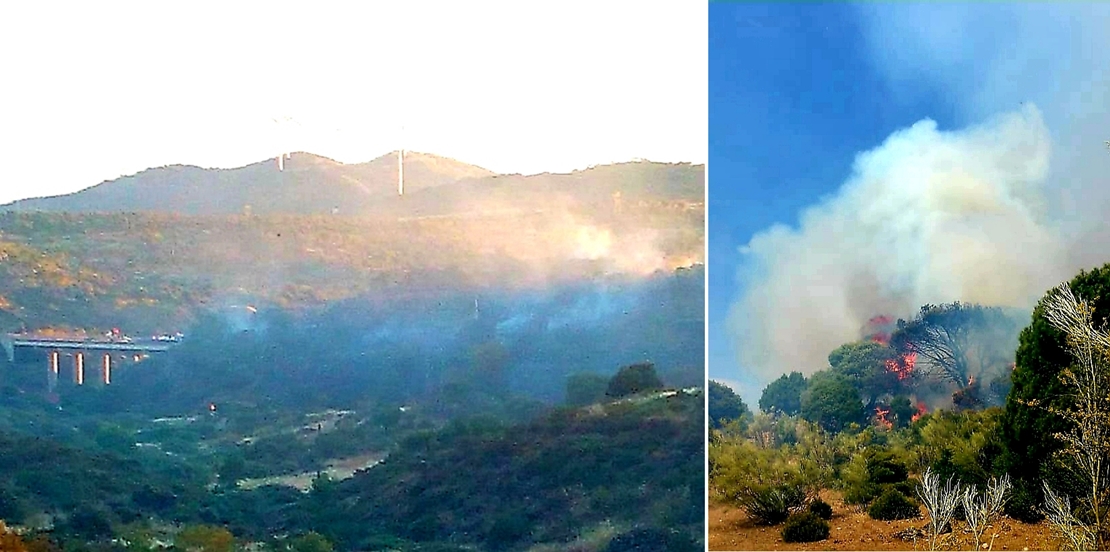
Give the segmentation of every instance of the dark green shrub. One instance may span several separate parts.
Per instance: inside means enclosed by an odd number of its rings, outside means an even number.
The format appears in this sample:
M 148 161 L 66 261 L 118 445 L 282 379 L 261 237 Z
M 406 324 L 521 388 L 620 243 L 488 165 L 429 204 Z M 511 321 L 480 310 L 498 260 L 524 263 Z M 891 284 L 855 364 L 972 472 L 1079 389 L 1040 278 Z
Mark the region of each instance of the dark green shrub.
M 908 474 L 908 470 L 906 466 L 894 459 L 893 453 L 885 452 L 876 452 L 867 459 L 867 469 L 869 481 L 876 484 L 895 483 L 906 481 Z
M 791 510 L 801 507 L 806 499 L 804 491 L 797 487 L 786 485 L 780 485 L 773 487 L 759 490 L 751 489 L 744 490 L 736 495 L 735 502 L 746 510 L 756 524 L 763 525 L 776 525 L 786 520 Z
M 874 501 L 868 511 L 870 517 L 877 520 L 892 520 L 909 519 L 918 516 L 920 512 L 918 506 L 904 495 L 893 489 L 888 489 Z
M 1048 300 L 1059 292 L 1054 289 L 1045 294 L 1034 310 L 1029 325 L 1021 331 L 1015 357 L 1016 365 L 1011 374 L 1012 385 L 1000 423 L 1001 436 L 1005 451 L 1001 465 L 1015 479 L 1033 481 L 1043 477 L 1042 468 L 1049 465 L 1055 451 L 1061 448 L 1062 442 L 1051 437 L 1055 433 L 1065 431 L 1072 425 L 1051 408 L 1029 408 L 1028 401 L 1038 400 L 1046 407 L 1065 408 L 1073 403 L 1058 374 L 1075 362 L 1068 350 L 1065 335 L 1048 321 L 1046 314 Z M 1110 312 L 1110 264 L 1088 271 L 1082 271 L 1069 282 L 1074 293 L 1092 301 L 1094 321 L 1105 320 Z
M 896 460 L 894 455 L 887 451 L 871 449 L 866 455 L 866 479 L 861 482 L 854 482 L 845 490 L 844 499 L 846 504 L 867 505 L 891 488 L 907 497 L 915 496 L 915 482 L 908 480 L 908 468 L 902 463 Z
M 870 503 L 888 490 L 893 490 L 902 494 L 907 497 L 912 497 L 916 495 L 915 482 L 907 480 L 896 483 L 877 484 L 870 482 L 853 485 L 846 490 L 843 499 L 846 504 L 865 505 Z
M 892 484 L 883 485 L 881 491 L 885 492 L 889 487 L 909 498 L 912 498 L 916 496 L 918 482 L 911 480 L 905 480 Z
M 964 507 L 962 501 L 958 502 L 954 510 L 953 509 L 952 519 L 958 521 L 966 521 L 966 512 Z
M 807 510 L 813 513 L 822 519 L 827 520 L 831 519 L 833 511 L 831 506 L 824 501 L 818 498 L 809 504 Z
M 1024 523 L 1036 523 L 1046 518 L 1040 510 L 1040 493 L 1030 490 L 1028 483 L 1023 483 L 1019 481 L 1013 487 L 1005 506 L 1002 506 L 1002 512 L 1014 519 Z
M 811 422 L 816 423 L 828 432 L 841 432 L 856 423 L 863 423 L 868 417 L 860 398 L 859 389 L 846 377 L 826 370 L 817 373 L 812 376 L 806 390 L 801 396 L 800 413 L 801 417 Z
M 868 482 L 852 485 L 845 491 L 843 499 L 846 504 L 860 505 L 864 505 L 869 503 L 881 494 L 882 488 L 878 485 Z
M 790 416 L 797 415 L 801 407 L 801 397 L 807 386 L 807 382 L 804 376 L 799 372 L 793 372 L 788 375 L 784 375 L 769 384 L 763 391 L 758 404 L 761 411 L 768 412 L 778 412 Z
M 721 429 L 728 420 L 735 420 L 741 422 L 739 430 L 744 431 L 747 426 L 747 420 L 751 418 L 751 411 L 739 395 L 726 385 L 710 380 L 708 388 L 708 404 L 710 428 Z
M 696 542 L 689 536 L 673 530 L 666 530 L 658 528 L 640 528 L 617 536 L 605 547 L 604 552 L 693 552 L 700 550 Z
M 663 388 L 663 383 L 659 378 L 652 363 L 639 363 L 622 368 L 610 380 L 605 394 L 609 397 L 616 398 L 621 398 L 641 393 L 655 391 Z
M 793 514 L 787 520 L 782 531 L 782 535 L 785 542 L 811 542 L 820 541 L 828 538 L 830 531 L 829 524 L 815 513 L 807 511 Z
M 957 462 L 950 449 L 944 448 L 936 461 L 932 463 L 932 470 L 939 476 L 941 481 L 946 481 L 951 478 L 964 484 L 975 485 L 981 489 L 985 487 L 988 477 L 987 472 L 980 466 L 970 463 L 963 463 Z
M 495 519 L 486 533 L 485 538 L 486 544 L 493 549 L 507 549 L 530 535 L 532 528 L 532 522 L 521 510 L 511 510 L 502 514 Z

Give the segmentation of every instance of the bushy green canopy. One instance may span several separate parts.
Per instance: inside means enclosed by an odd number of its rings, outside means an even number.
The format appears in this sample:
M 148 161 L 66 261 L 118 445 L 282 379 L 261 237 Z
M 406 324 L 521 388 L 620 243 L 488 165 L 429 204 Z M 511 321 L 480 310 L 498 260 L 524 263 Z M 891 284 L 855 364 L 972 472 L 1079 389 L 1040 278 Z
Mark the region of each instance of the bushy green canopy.
M 792 416 L 798 414 L 801 408 L 801 397 L 807 387 L 807 382 L 804 376 L 798 372 L 793 372 L 788 375 L 784 375 L 770 383 L 764 390 L 758 404 L 761 411 L 768 412 L 777 412 Z

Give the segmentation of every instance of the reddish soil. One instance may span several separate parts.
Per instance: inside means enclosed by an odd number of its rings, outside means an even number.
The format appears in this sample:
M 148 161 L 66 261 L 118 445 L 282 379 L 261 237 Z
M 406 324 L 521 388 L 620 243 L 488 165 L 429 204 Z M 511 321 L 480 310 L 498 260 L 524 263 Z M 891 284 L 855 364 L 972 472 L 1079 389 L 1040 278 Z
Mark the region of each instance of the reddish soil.
M 927 520 L 924 514 L 916 519 L 893 521 L 880 521 L 872 519 L 858 507 L 843 504 L 838 493 L 830 491 L 822 494 L 822 498 L 833 507 L 830 536 L 826 540 L 809 543 L 784 543 L 781 534 L 782 526 L 767 527 L 755 525 L 742 509 L 711 499 L 709 513 L 709 550 L 720 551 L 794 550 L 810 551 L 821 550 L 929 550 L 927 538 L 905 540 L 896 534 L 911 528 L 925 529 Z M 983 537 L 988 543 L 995 534 L 992 551 L 1061 550 L 1050 526 L 1045 520 L 1037 524 L 1027 524 L 1004 517 L 988 528 Z M 948 550 L 974 550 L 974 538 L 962 522 L 953 521 L 954 531 L 942 536 L 937 549 Z

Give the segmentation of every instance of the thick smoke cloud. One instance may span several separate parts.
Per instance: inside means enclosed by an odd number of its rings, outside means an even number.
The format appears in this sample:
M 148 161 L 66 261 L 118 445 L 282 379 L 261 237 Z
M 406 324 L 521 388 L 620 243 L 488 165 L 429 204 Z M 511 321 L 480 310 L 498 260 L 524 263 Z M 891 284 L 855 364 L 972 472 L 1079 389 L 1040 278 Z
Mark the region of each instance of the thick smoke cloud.
M 887 80 L 895 103 L 920 94 L 950 97 L 963 130 L 943 132 L 928 120 L 896 133 L 880 146 L 858 157 L 854 173 L 835 196 L 804 213 L 797 228 L 772 227 L 754 237 L 745 249 L 746 261 L 740 277 L 746 293 L 732 306 L 729 322 L 742 370 L 763 384 L 787 370 L 811 373 L 827 365 L 827 353 L 842 343 L 860 338 L 860 327 L 875 313 L 910 318 L 921 304 L 961 300 L 1028 309 L 1043 292 L 1079 271 L 1110 261 L 1110 226 L 1104 222 L 1110 199 L 1110 160 L 1105 145 L 1110 133 L 1110 41 L 1110 6 L 1098 3 L 1047 3 L 922 5 L 865 3 L 856 6 L 872 65 Z
M 1074 272 L 1066 259 L 1068 238 L 1046 208 L 1044 197 L 1052 144 L 1040 112 L 1032 105 L 979 126 L 952 132 L 941 131 L 928 119 L 890 136 L 881 146 L 857 157 L 852 176 L 836 196 L 804 212 L 798 229 L 777 226 L 755 236 L 744 250 L 748 267 L 746 293 L 730 312 L 732 329 L 739 340 L 740 361 L 765 381 L 794 369 L 808 374 L 826 367 L 828 353 L 842 343 L 859 339 L 868 319 L 880 313 L 909 319 L 922 304 L 961 301 L 1020 308 L 1030 307 L 1049 286 Z
M 983 121 L 997 113 L 1017 108 L 1023 101 L 1040 107 L 1052 136 L 1052 158 L 1047 177 L 1045 204 L 1072 238 L 1067 254 L 1073 266 L 1095 266 L 1105 262 L 1110 236 L 1103 221 L 1105 208 L 1110 202 L 1110 182 L 1105 145 L 1110 134 L 1110 38 L 1110 5 L 1103 3 L 1051 3 L 1023 2 L 1008 4 L 952 4 L 902 5 L 863 3 L 857 6 L 874 66 L 889 82 L 892 90 L 906 92 L 928 90 L 955 99 L 955 107 L 965 122 Z

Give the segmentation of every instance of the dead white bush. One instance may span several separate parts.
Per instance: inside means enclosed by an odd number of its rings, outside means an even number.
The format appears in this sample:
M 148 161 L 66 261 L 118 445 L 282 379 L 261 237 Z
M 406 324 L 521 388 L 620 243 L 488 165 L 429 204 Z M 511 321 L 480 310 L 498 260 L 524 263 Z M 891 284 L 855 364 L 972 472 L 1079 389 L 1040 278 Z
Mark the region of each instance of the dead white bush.
M 987 527 L 999 518 L 1005 503 L 1006 496 L 1012 486 L 1009 476 L 1005 475 L 1002 479 L 992 477 L 983 493 L 979 494 L 977 487 L 973 485 L 965 488 L 961 498 L 964 509 L 966 522 L 975 540 L 975 547 L 978 551 L 982 546 L 982 537 Z M 993 549 L 993 536 L 988 549 Z
M 1045 493 L 1045 514 L 1055 529 L 1064 544 L 1077 551 L 1095 550 L 1096 534 L 1094 527 L 1084 523 L 1073 514 L 1070 498 L 1056 494 L 1045 481 L 1043 485 Z
M 940 477 L 928 467 L 917 489 L 918 496 L 925 507 L 929 515 L 928 533 L 930 550 L 936 550 L 936 546 L 939 536 L 949 525 L 962 494 L 959 484 L 950 477 L 942 488 L 940 481 Z

